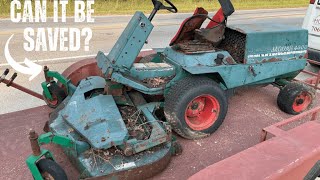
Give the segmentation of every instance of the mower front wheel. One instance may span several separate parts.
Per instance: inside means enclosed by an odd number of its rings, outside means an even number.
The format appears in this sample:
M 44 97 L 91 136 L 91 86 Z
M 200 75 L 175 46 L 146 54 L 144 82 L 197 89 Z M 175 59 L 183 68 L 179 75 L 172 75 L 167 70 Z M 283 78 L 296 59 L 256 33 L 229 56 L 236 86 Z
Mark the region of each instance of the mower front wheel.
M 64 170 L 54 161 L 50 159 L 42 159 L 38 161 L 37 165 L 40 172 L 44 180 L 66 180 L 68 179 L 66 174 Z
M 315 98 L 315 91 L 309 86 L 305 84 L 296 82 L 292 82 L 288 84 L 282 89 L 281 89 L 278 95 L 277 102 L 278 105 L 281 110 L 289 114 L 296 115 L 301 113 L 311 108 L 314 100 Z
M 60 104 L 67 96 L 64 90 L 59 86 L 55 83 L 51 83 L 49 87 L 48 86 L 49 91 L 52 96 L 53 99 L 51 100 L 46 97 L 44 93 L 43 94 L 44 100 L 49 107 L 54 109 L 55 108 L 59 106 Z
M 225 118 L 228 108 L 227 98 L 224 91 L 219 86 L 216 82 L 206 77 L 195 77 L 191 76 L 177 82 L 170 90 L 165 99 L 164 113 L 167 120 L 171 125 L 176 133 L 185 138 L 190 139 L 195 139 L 207 137 L 219 128 Z

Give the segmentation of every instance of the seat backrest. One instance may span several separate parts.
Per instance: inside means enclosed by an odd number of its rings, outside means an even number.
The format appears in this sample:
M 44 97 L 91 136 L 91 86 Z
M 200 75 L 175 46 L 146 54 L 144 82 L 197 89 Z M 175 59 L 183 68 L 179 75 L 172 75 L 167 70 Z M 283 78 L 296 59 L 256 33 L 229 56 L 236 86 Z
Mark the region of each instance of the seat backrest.
M 206 29 L 215 27 L 216 26 L 220 23 L 221 23 L 226 20 L 226 18 L 234 13 L 235 9 L 234 9 L 233 5 L 230 0 L 219 0 L 221 7 L 213 17 L 212 20 L 214 21 L 210 21 L 206 28 Z
M 171 39 L 170 46 L 171 46 L 184 40 L 189 40 L 193 39 L 194 35 L 194 31 L 195 29 L 199 29 L 203 23 L 207 18 L 208 13 L 205 9 L 200 7 L 196 9 L 192 17 L 190 17 L 184 20 L 180 26 L 180 27 L 178 31 L 172 40 Z
M 210 29 L 218 25 L 218 24 L 223 22 L 224 20 L 225 22 L 225 16 L 222 8 L 220 8 L 213 17 L 212 20 L 214 21 L 210 21 L 207 26 L 206 29 Z

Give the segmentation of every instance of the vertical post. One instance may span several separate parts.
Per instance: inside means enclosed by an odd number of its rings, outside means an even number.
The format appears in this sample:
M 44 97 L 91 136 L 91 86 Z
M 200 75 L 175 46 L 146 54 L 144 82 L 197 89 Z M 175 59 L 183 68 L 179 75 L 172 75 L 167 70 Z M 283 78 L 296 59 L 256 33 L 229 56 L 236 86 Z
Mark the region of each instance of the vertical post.
M 49 82 L 53 79 L 51 77 L 50 79 L 47 75 L 48 70 L 49 72 L 49 68 L 46 66 L 44 66 L 44 73 L 45 79 L 47 83 L 51 83 Z
M 34 156 L 38 156 L 42 154 L 41 153 L 40 147 L 38 141 L 38 135 L 34 130 L 30 130 L 29 134 L 29 138 L 31 146 L 32 151 Z
M 261 133 L 260 142 L 264 142 L 266 139 L 267 135 L 267 131 L 263 129 Z
M 317 111 L 313 113 L 311 119 L 311 121 L 313 121 L 317 119 L 318 111 Z

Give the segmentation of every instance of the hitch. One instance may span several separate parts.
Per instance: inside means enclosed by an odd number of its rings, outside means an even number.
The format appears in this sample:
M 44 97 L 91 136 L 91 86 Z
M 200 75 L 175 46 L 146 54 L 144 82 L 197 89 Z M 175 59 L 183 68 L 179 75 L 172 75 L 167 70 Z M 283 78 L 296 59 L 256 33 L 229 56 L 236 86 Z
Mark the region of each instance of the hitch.
M 6 79 L 6 76 L 9 74 L 10 70 L 8 69 L 7 68 L 1 76 L 0 79 L 0 83 L 2 83 L 6 84 L 7 87 L 12 87 L 21 91 L 35 97 L 40 99 L 42 100 L 44 99 L 42 95 L 38 93 L 24 87 L 16 83 L 14 83 L 14 81 L 17 77 L 17 73 L 16 72 L 12 75 L 10 79 Z

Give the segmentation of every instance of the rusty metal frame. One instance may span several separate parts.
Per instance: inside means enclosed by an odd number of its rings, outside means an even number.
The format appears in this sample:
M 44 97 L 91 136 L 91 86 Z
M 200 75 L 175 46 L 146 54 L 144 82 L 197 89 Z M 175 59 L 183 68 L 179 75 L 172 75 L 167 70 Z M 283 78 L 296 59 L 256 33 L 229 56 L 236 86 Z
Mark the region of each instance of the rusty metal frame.
M 296 81 L 302 82 L 312 87 L 317 90 L 320 90 L 319 83 L 320 85 L 320 70 L 316 73 L 310 71 L 304 70 L 302 70 L 302 74 L 303 73 L 313 76 L 307 79 L 302 81 L 301 80 L 293 79 Z M 320 66 L 320 62 L 308 59 L 307 61 L 311 64 L 314 64 Z
M 287 132 L 284 130 L 280 128 L 282 127 L 289 124 L 290 123 L 298 121 L 302 119 L 302 118 L 306 118 L 311 115 L 310 121 L 312 121 L 316 120 L 318 115 L 320 111 L 320 106 L 319 106 L 312 109 L 295 116 L 294 116 L 283 121 L 281 121 L 277 123 L 262 129 L 261 135 L 260 138 L 260 142 L 262 142 L 266 140 L 268 133 L 269 133 L 275 136 L 279 136 L 284 134 Z
M 0 83 L 2 83 L 6 84 L 7 87 L 12 87 L 21 91 L 37 98 L 43 100 L 43 96 L 40 94 L 36 92 L 22 86 L 18 84 L 13 82 L 16 78 L 17 77 L 17 73 L 14 73 L 11 77 L 10 79 L 6 79 L 6 77 L 9 73 L 9 69 L 6 69 L 2 75 L 0 77 Z
M 285 130 L 281 129 L 281 127 L 300 120 L 303 118 L 307 118 L 307 116 L 311 115 L 310 121 L 312 121 L 316 120 L 317 116 L 320 111 L 320 106 L 319 106 L 312 109 L 287 119 L 262 129 L 261 135 L 260 138 L 260 142 L 262 142 L 266 140 L 268 133 L 269 133 L 275 136 L 279 136 L 285 134 L 286 132 Z M 302 70 L 302 74 L 303 73 L 313 76 L 305 80 L 300 81 L 302 80 L 295 79 L 293 80 L 298 81 L 304 83 L 312 87 L 316 90 L 320 90 L 319 83 L 320 85 L 320 70 L 316 73 L 305 70 Z M 320 62 L 308 59 L 307 61 L 311 64 L 314 64 L 320 66 Z
M 286 133 L 286 131 L 280 128 L 293 122 L 295 122 L 301 120 L 302 118 L 306 118 L 307 116 L 311 115 L 311 117 L 310 121 L 312 121 L 316 120 L 317 116 L 320 111 L 320 106 L 319 106 L 307 111 L 300 114 L 279 122 L 277 123 L 262 129 L 260 140 L 260 142 L 262 142 L 266 140 L 268 133 L 272 134 L 273 135 L 278 136 Z M 304 83 L 308 85 L 316 90 L 320 90 L 319 83 L 320 85 L 320 70 L 316 73 L 305 70 L 302 70 L 302 74 L 303 73 L 313 76 L 309 78 L 304 80 L 293 79 L 297 81 Z M 308 59 L 309 64 L 314 64 L 320 66 L 320 62 Z

